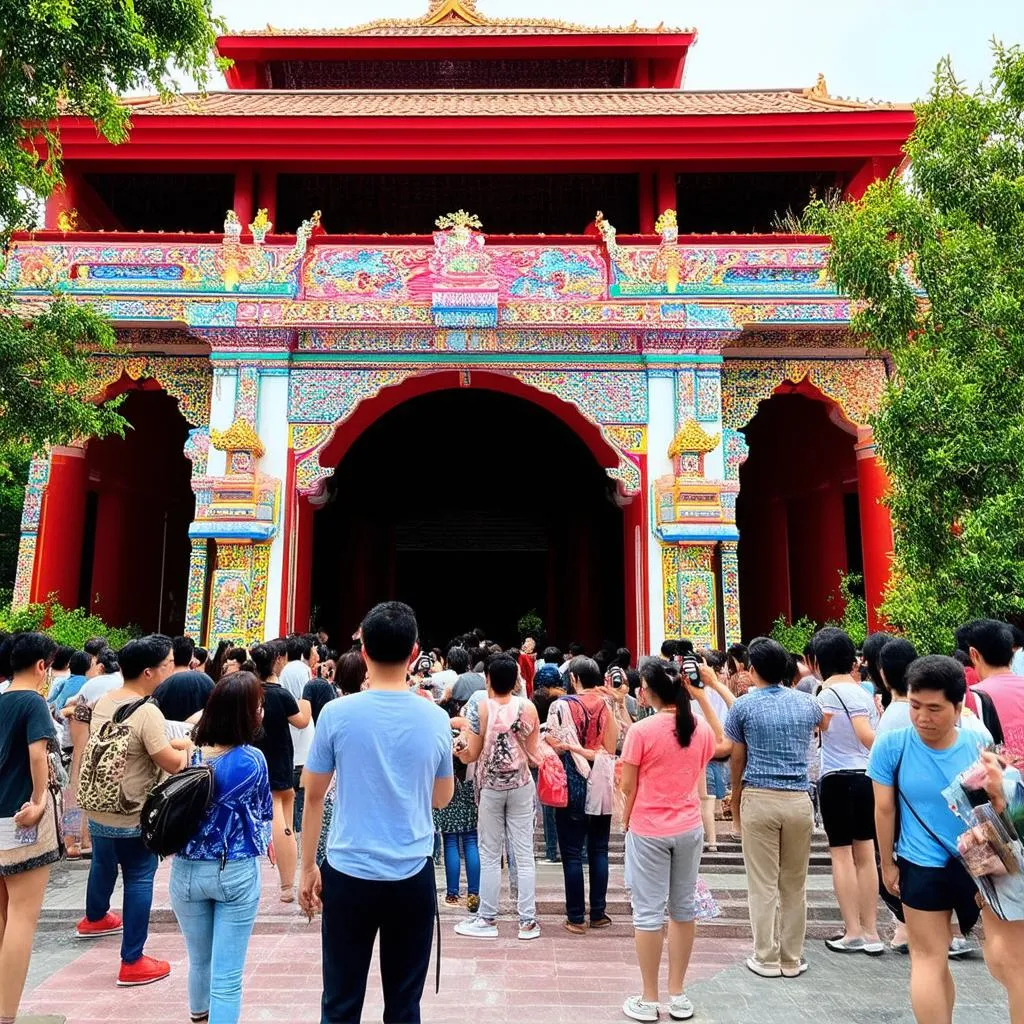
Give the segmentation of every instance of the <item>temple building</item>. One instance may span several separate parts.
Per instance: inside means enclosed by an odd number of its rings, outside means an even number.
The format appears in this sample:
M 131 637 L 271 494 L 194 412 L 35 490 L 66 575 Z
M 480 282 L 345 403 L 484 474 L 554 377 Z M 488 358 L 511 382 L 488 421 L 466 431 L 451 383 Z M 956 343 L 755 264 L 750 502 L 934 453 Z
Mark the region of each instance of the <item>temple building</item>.
M 61 121 L 65 184 L 47 203 L 45 229 L 17 236 L 5 271 L 25 317 L 59 293 L 96 306 L 115 326 L 124 351 L 93 356 L 89 392 L 98 403 L 125 394 L 126 438 L 84 439 L 36 458 L 31 468 L 22 525 L 15 603 L 46 599 L 88 608 L 111 623 L 247 642 L 321 624 L 341 643 L 373 601 L 396 596 L 414 604 L 430 644 L 473 626 L 510 640 L 520 615 L 536 609 L 552 639 L 653 650 L 668 636 L 719 646 L 769 630 L 775 617 L 828 619 L 842 612 L 841 575 L 861 572 L 873 625 L 886 581 L 892 535 L 868 419 L 886 385 L 887 362 L 849 334 L 850 304 L 826 278 L 827 239 L 782 233 L 785 214 L 830 191 L 853 197 L 900 166 L 914 115 L 908 106 L 832 98 L 823 78 L 805 88 L 703 93 L 682 88 L 695 30 L 587 27 L 557 21 L 489 18 L 470 0 L 431 0 L 425 16 L 332 30 L 239 32 L 218 39 L 217 54 L 232 61 L 222 93 L 124 99 L 133 116 L 130 141 L 112 146 L 82 117 Z

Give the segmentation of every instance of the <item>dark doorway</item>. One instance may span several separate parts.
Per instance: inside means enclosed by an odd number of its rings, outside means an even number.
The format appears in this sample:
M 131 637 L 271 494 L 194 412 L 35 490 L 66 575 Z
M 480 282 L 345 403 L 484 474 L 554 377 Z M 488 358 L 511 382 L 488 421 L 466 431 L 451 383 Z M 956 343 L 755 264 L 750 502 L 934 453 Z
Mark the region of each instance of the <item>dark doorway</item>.
M 861 547 L 856 500 L 857 476 L 853 436 L 830 419 L 831 404 L 799 394 L 778 394 L 762 404 L 744 431 L 751 452 L 740 470 L 741 489 L 737 505 L 738 547 L 742 630 L 746 638 L 766 634 L 780 615 L 791 621 L 806 615 L 819 624 L 841 617 L 840 575 L 861 570 Z
M 328 503 L 314 516 L 313 618 L 335 636 L 348 636 L 371 604 L 391 597 L 406 601 L 416 609 L 424 644 L 441 647 L 456 635 L 477 627 L 502 644 L 516 643 L 518 618 L 535 608 L 551 640 L 563 645 L 576 640 L 594 650 L 605 641 L 621 643 L 625 633 L 622 512 L 610 501 L 614 486 L 583 442 L 554 415 L 522 399 L 490 391 L 469 389 L 434 393 L 410 399 L 372 424 L 351 448 L 328 483 Z
M 115 436 L 90 441 L 86 452 L 89 492 L 79 589 L 88 608 L 113 626 L 135 625 L 147 632 L 181 633 L 184 627 L 190 547 L 187 529 L 194 516 L 194 497 L 191 487 L 191 464 L 182 452 L 189 428 L 174 399 L 162 391 L 139 390 L 128 394 L 120 410 L 131 425 L 123 439 Z

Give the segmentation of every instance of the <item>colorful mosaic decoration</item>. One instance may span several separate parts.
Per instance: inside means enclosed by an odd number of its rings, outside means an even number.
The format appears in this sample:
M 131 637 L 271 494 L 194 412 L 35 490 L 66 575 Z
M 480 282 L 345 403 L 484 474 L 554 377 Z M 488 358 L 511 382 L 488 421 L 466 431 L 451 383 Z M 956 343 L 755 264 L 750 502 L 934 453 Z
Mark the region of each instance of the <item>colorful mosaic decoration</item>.
M 720 546 L 721 588 L 724 616 L 725 637 L 724 642 L 727 646 L 741 642 L 740 600 L 739 595 L 738 546 L 736 542 L 723 541 Z
M 336 423 L 345 420 L 360 402 L 378 394 L 383 388 L 399 384 L 415 371 L 403 368 L 383 369 L 330 368 L 326 369 L 298 369 L 291 372 L 289 384 L 289 420 L 293 422 L 308 422 Z
M 213 645 L 224 639 L 248 645 L 262 640 L 265 626 L 267 585 L 270 545 L 218 542 L 216 564 L 211 582 L 209 644 Z
M 30 463 L 22 512 L 17 563 L 12 598 L 12 608 L 20 608 L 29 605 L 43 495 L 49 479 L 50 465 L 48 455 L 32 458 Z
M 745 437 L 739 430 L 725 429 L 723 433 L 725 480 L 738 482 L 740 469 L 748 456 L 749 450 Z
M 698 647 L 717 648 L 717 603 L 715 577 L 713 569 L 714 549 L 712 545 L 686 545 L 667 544 L 662 546 L 662 567 L 664 586 L 664 615 L 665 637 L 672 639 L 689 639 Z
M 498 325 L 597 326 L 675 326 L 722 333 L 726 343 L 747 325 L 847 324 L 850 304 L 837 295 L 825 277 L 825 247 L 794 244 L 681 246 L 668 210 L 664 212 L 658 245 L 618 246 L 611 226 L 601 219 L 605 245 L 486 245 L 486 235 L 463 225 L 437 232 L 433 245 L 338 246 L 312 239 L 318 215 L 301 224 L 294 246 L 242 243 L 238 218 L 227 217 L 222 243 L 16 242 L 3 274 L 27 315 L 56 290 L 94 303 L 114 323 L 186 324 L 192 330 L 295 327 L 309 329 L 333 324 L 412 325 L 483 329 Z
M 87 386 L 90 396 L 100 397 L 124 376 L 134 381 L 146 378 L 156 380 L 170 396 L 177 399 L 180 411 L 187 421 L 195 427 L 208 423 L 213 374 L 211 365 L 207 359 L 197 356 L 180 357 L 144 354 L 132 354 L 121 356 L 96 355 L 90 359 L 91 378 Z
M 247 365 L 239 368 L 236 390 L 235 405 L 235 420 L 244 420 L 254 427 L 257 427 L 257 417 L 259 393 L 259 368 Z
M 22 534 L 19 540 L 17 563 L 11 602 L 12 609 L 18 609 L 26 607 L 30 603 L 31 587 L 34 567 L 37 542 L 37 532 Z
M 538 371 L 518 369 L 513 371 L 513 375 L 524 384 L 552 394 L 578 408 L 588 420 L 597 424 L 632 424 L 647 421 L 647 377 L 643 372 L 588 371 L 584 370 L 564 371 Z
M 204 602 L 208 560 L 207 555 L 208 543 L 206 539 L 194 538 L 191 541 L 190 558 L 186 602 L 185 634 L 194 637 L 203 637 Z
M 647 426 L 612 426 L 604 427 L 605 436 L 619 449 L 630 454 L 647 455 Z
M 728 360 L 722 366 L 722 417 L 724 428 L 739 431 L 756 415 L 759 403 L 771 397 L 781 386 L 788 384 L 797 385 L 804 381 L 836 404 L 850 425 L 867 425 L 871 413 L 878 407 L 886 382 L 885 363 L 879 359 L 857 360 Z
M 721 386 L 720 371 L 717 367 L 709 369 L 698 369 L 695 374 L 695 403 L 694 414 L 697 421 L 703 423 L 717 423 L 721 416 Z

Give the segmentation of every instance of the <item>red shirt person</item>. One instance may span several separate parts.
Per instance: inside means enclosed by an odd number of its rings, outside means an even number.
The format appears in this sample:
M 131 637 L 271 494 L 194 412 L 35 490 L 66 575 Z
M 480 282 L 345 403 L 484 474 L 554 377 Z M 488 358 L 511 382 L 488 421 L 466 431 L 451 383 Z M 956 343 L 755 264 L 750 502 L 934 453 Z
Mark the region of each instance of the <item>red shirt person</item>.
M 1009 753 L 1018 757 L 1024 757 L 1024 678 L 1013 673 L 1010 666 L 1013 656 L 1013 633 L 1008 625 L 991 619 L 978 619 L 966 624 L 958 633 L 962 633 L 967 644 L 967 651 L 980 682 L 968 690 L 965 702 L 980 717 L 985 718 L 977 693 L 985 693 L 991 700 L 1002 732 L 1003 742 Z

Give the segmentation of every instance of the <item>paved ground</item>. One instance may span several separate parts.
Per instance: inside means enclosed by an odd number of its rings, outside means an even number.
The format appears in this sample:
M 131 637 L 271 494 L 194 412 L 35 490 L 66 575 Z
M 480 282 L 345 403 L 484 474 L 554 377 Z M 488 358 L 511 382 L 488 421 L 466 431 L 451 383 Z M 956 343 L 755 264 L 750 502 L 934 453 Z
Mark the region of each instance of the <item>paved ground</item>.
M 427 1024 L 603 1024 L 625 1020 L 620 1011 L 622 999 L 637 990 L 638 976 L 628 924 L 619 921 L 609 932 L 572 937 L 558 929 L 556 920 L 546 919 L 541 940 L 519 944 L 507 922 L 498 941 L 467 940 L 454 936 L 450 927 L 456 915 L 446 912 L 443 918 L 441 993 L 435 996 L 431 983 L 422 1003 Z M 809 972 L 799 979 L 760 980 L 742 967 L 748 944 L 744 940 L 701 937 L 700 926 L 687 989 L 697 1008 L 696 1020 L 712 1024 L 862 1024 L 913 1024 L 907 997 L 908 960 L 891 954 L 876 959 L 830 955 L 819 941 L 808 945 Z M 173 923 L 166 919 L 166 865 L 158 875 L 156 914 L 148 951 L 173 962 L 171 979 L 142 989 L 120 990 L 114 986 L 119 940 L 112 938 L 84 942 L 71 938 L 68 923 L 83 904 L 85 871 L 64 868 L 54 880 L 37 944 L 22 1014 L 55 1015 L 71 1024 L 153 1024 L 187 1020 L 186 965 L 183 943 Z M 264 907 L 248 953 L 243 1023 L 275 1021 L 303 1024 L 317 1022 L 320 985 L 319 923 L 311 925 L 274 901 L 271 872 L 265 872 Z M 1002 990 L 990 979 L 980 958 L 952 965 L 959 990 L 958 1024 L 1005 1024 L 1007 1013 Z M 364 1020 L 380 1020 L 382 1008 L 378 978 L 371 977 Z

